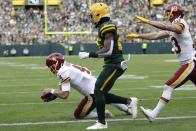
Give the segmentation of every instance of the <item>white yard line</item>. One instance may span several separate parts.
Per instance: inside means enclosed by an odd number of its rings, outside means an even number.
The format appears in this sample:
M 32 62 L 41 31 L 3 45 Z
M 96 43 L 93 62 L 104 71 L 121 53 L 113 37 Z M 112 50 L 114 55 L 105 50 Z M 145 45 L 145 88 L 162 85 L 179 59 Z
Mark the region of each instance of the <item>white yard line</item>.
M 61 104 L 66 102 L 64 102 L 47 102 L 49 103 L 41 102 L 34 102 L 30 103 L 4 103 L 0 104 L 0 106 L 10 106 L 23 105 L 37 105 L 50 104 L 50 105 L 53 104 Z M 67 104 L 71 103 L 72 104 L 77 102 L 72 102 L 74 101 L 70 102 L 67 102 L 65 103 Z M 41 101 L 41 100 L 40 99 L 40 101 Z M 78 100 L 78 102 L 79 102 L 79 101 Z
M 174 63 L 178 63 L 180 61 L 177 59 L 167 59 L 163 61 L 165 62 Z
M 80 99 L 77 100 L 79 101 L 72 101 L 58 102 L 47 102 L 49 103 L 41 102 L 31 102 L 27 103 L 29 102 L 23 103 L 1 103 L 0 106 L 10 106 L 25 105 L 36 105 L 51 104 L 49 105 L 56 104 L 76 104 L 80 102 Z M 174 98 L 170 99 L 172 100 L 185 100 L 196 99 L 196 97 L 176 97 Z M 159 100 L 158 96 L 157 98 L 153 98 L 143 99 L 139 99 L 139 101 L 148 101 L 155 100 Z
M 70 121 L 50 121 L 36 122 L 32 122 L 16 123 L 2 123 L 1 122 L 0 127 L 7 126 L 22 126 L 37 125 L 41 125 L 56 124 L 65 124 L 80 123 L 85 123 L 94 122 L 97 120 L 74 120 Z M 158 117 L 157 120 L 172 120 L 187 119 L 196 119 L 196 116 L 177 116 L 175 117 Z M 143 121 L 147 119 L 143 118 L 133 119 L 129 118 L 125 118 L 121 119 L 107 119 L 107 121 L 111 122 L 126 121 Z
M 42 93 L 42 90 L 38 91 L 27 91 L 13 92 L 7 92 L 3 91 L 5 92 L 0 92 L 0 95 L 4 95 L 15 94 L 38 94 Z M 126 87 L 122 89 L 123 88 L 119 88 L 118 90 L 118 86 L 117 88 L 112 89 L 112 91 L 123 91 L 124 89 L 129 90 L 146 90 L 153 89 L 157 90 L 157 88 L 135 88 L 127 87 L 126 89 Z M 25 88 L 25 85 L 24 86 Z
M 39 92 L 39 94 L 43 91 L 33 91 L 31 92 L 27 91 L 24 91 L 20 92 L 0 92 L 0 95 L 4 95 L 15 94 L 38 94 Z
M 191 91 L 196 90 L 196 89 L 195 85 L 191 84 L 186 84 L 188 85 L 182 85 L 182 86 L 175 89 L 177 91 Z M 163 86 L 160 85 L 156 86 L 152 85 L 151 87 L 153 88 L 157 88 L 157 89 L 161 88 L 162 90 Z

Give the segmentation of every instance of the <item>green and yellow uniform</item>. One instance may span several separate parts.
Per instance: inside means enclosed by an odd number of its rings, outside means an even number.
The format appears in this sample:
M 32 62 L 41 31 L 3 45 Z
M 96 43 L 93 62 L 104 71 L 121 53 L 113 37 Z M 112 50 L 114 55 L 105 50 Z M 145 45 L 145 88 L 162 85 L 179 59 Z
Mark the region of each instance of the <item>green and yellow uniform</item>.
M 116 25 L 111 22 L 112 21 L 107 21 L 100 25 L 99 29 L 98 30 L 97 44 L 100 49 L 104 47 L 104 34 L 108 32 L 113 33 L 114 37 L 113 36 L 114 44 L 113 51 L 111 56 L 105 57 L 104 56 L 104 60 L 105 64 L 114 64 L 119 63 L 125 59 L 123 59 L 122 50 L 122 41 L 120 35 L 118 33 Z
M 109 93 L 108 93 L 113 86 L 115 82 L 124 72 L 120 66 L 122 61 L 124 60 L 122 50 L 122 41 L 119 34 L 118 33 L 116 25 L 114 24 L 110 21 L 106 21 L 106 22 L 101 23 L 99 27 L 98 26 L 98 31 L 97 44 L 100 49 L 104 48 L 105 33 L 113 33 L 113 40 L 114 42 L 112 54 L 109 56 L 105 56 L 104 59 L 104 64 L 103 69 L 99 75 L 96 82 L 95 87 L 95 100 L 98 116 L 99 121 L 103 123 L 105 122 L 105 113 L 104 115 L 105 107 L 105 103 L 118 103 L 127 104 L 127 98 L 122 97 Z
M 101 89 L 99 90 L 109 91 L 113 85 L 116 79 L 124 72 L 121 68 L 120 65 L 123 60 L 124 60 L 122 50 L 122 41 L 119 34 L 118 33 L 116 25 L 111 22 L 111 21 L 106 19 L 106 21 L 103 20 L 103 22 L 99 23 L 98 31 L 97 44 L 100 49 L 104 48 L 105 33 L 112 33 L 113 35 L 113 40 L 114 42 L 112 54 L 109 56 L 105 56 L 104 59 L 104 66 L 103 70 L 99 76 L 96 84 L 98 84 L 97 88 Z
M 90 57 L 94 58 L 99 57 L 103 57 L 104 55 L 104 64 L 103 69 L 99 75 L 95 84 L 94 96 L 95 98 L 95 105 L 97 110 L 98 116 L 98 121 L 103 124 L 105 124 L 105 103 L 116 103 L 127 104 L 128 98 L 121 97 L 110 93 L 109 92 L 112 87 L 117 79 L 124 73 L 124 71 L 121 67 L 121 62 L 124 60 L 122 50 L 122 41 L 119 34 L 118 35 L 117 27 L 115 24 L 110 21 L 110 11 L 109 6 L 108 6 L 104 3 L 94 3 L 89 9 L 89 14 L 92 22 L 94 23 L 96 28 L 98 29 L 97 44 L 100 49 L 98 52 L 91 52 L 86 56 L 82 58 Z M 102 53 L 106 48 L 108 51 L 108 48 L 109 48 L 108 52 Z M 110 48 L 109 47 L 104 47 L 105 46 L 109 46 L 109 44 L 110 44 Z M 109 40 L 111 40 L 111 45 L 109 42 Z

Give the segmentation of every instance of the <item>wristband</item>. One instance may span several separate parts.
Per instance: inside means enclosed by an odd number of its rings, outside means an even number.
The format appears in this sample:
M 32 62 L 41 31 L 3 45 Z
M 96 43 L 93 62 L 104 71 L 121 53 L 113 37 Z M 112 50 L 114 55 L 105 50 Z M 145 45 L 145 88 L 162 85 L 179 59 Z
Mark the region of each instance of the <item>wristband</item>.
M 99 55 L 94 52 L 90 52 L 89 55 L 89 57 L 97 58 L 98 56 Z

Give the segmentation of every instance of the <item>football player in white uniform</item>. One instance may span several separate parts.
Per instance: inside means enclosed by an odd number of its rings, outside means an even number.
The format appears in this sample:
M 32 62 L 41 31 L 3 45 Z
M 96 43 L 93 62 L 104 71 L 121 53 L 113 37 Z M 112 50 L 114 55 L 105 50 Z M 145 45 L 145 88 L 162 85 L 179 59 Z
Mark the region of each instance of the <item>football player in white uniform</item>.
M 44 97 L 41 98 L 46 102 L 48 102 L 57 98 L 66 99 L 68 98 L 70 91 L 70 87 L 74 88 L 75 89 L 84 96 L 74 113 L 74 115 L 76 119 L 89 118 L 93 118 L 97 117 L 97 113 L 91 111 L 95 108 L 94 97 L 94 91 L 96 79 L 93 75 L 92 77 L 91 71 L 85 67 L 79 66 L 81 65 L 76 65 L 69 63 L 65 61 L 63 55 L 59 53 L 52 53 L 47 57 L 46 62 L 47 67 L 49 68 L 52 73 L 56 75 L 59 79 L 60 87 L 59 89 L 54 89 L 48 88 L 44 89 L 43 94 L 43 96 L 49 95 L 53 97 L 52 98 L 51 100 L 49 100 Z M 116 103 L 106 99 L 106 103 L 110 104 L 110 103 L 120 110 L 134 117 L 137 115 L 132 112 L 130 105 L 120 104 L 113 104 Z M 107 110 L 106 109 L 105 115 L 110 117 L 112 114 Z
M 170 37 L 174 49 L 178 59 L 181 64 L 179 68 L 168 81 L 165 82 L 164 89 L 161 97 L 158 103 L 154 109 L 153 110 L 147 109 L 141 106 L 141 109 L 144 114 L 149 121 L 153 121 L 165 106 L 170 100 L 172 93 L 174 89 L 179 87 L 189 80 L 193 82 L 196 86 L 196 63 L 194 59 L 194 54 L 193 41 L 191 35 L 189 31 L 189 26 L 185 20 L 183 19 L 184 15 L 183 10 L 179 5 L 175 4 L 170 4 L 172 5 L 167 6 L 165 12 L 167 17 L 169 21 L 168 22 L 160 21 L 152 21 L 148 19 L 138 16 L 136 16 L 137 21 L 140 23 L 147 24 L 163 30 L 163 31 L 158 32 L 154 33 L 140 34 L 129 34 L 127 35 L 127 39 L 133 39 L 138 38 L 150 40 L 154 40 L 166 38 Z

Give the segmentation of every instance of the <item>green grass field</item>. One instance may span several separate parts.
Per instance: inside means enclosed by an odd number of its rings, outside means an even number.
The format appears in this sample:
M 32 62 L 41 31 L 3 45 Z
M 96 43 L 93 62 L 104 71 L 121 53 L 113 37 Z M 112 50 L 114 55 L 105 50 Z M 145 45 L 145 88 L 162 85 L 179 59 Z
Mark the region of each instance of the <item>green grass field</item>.
M 5 58 L 0 58 L 0 131 L 81 131 L 85 131 L 85 128 L 93 124 L 95 120 L 84 120 L 76 121 L 73 116 L 73 113 L 82 96 L 74 90 L 72 90 L 70 97 L 64 101 L 59 99 L 49 103 L 43 103 L 40 98 L 42 91 L 45 87 L 57 87 L 58 82 L 55 76 L 51 74 L 47 68 L 45 68 L 45 57 L 17 57 Z M 125 97 L 135 96 L 140 99 L 139 104 L 152 109 L 156 104 L 162 92 L 162 86 L 167 79 L 175 72 L 179 65 L 179 63 L 174 61 L 176 56 L 170 55 L 133 55 L 129 64 L 128 70 L 126 72 L 116 83 L 111 92 Z M 140 111 L 137 119 L 133 121 L 130 116 L 127 116 L 108 104 L 107 108 L 112 111 L 115 116 L 108 123 L 108 131 L 196 131 L 196 89 L 193 84 L 188 82 L 185 86 L 178 90 L 173 94 L 171 102 L 168 105 L 161 113 L 158 120 L 152 123 L 146 121 Z M 88 60 L 81 60 L 77 57 L 65 57 L 68 62 L 85 66 L 92 70 L 93 74 L 97 76 L 102 69 L 103 61 L 90 59 Z

